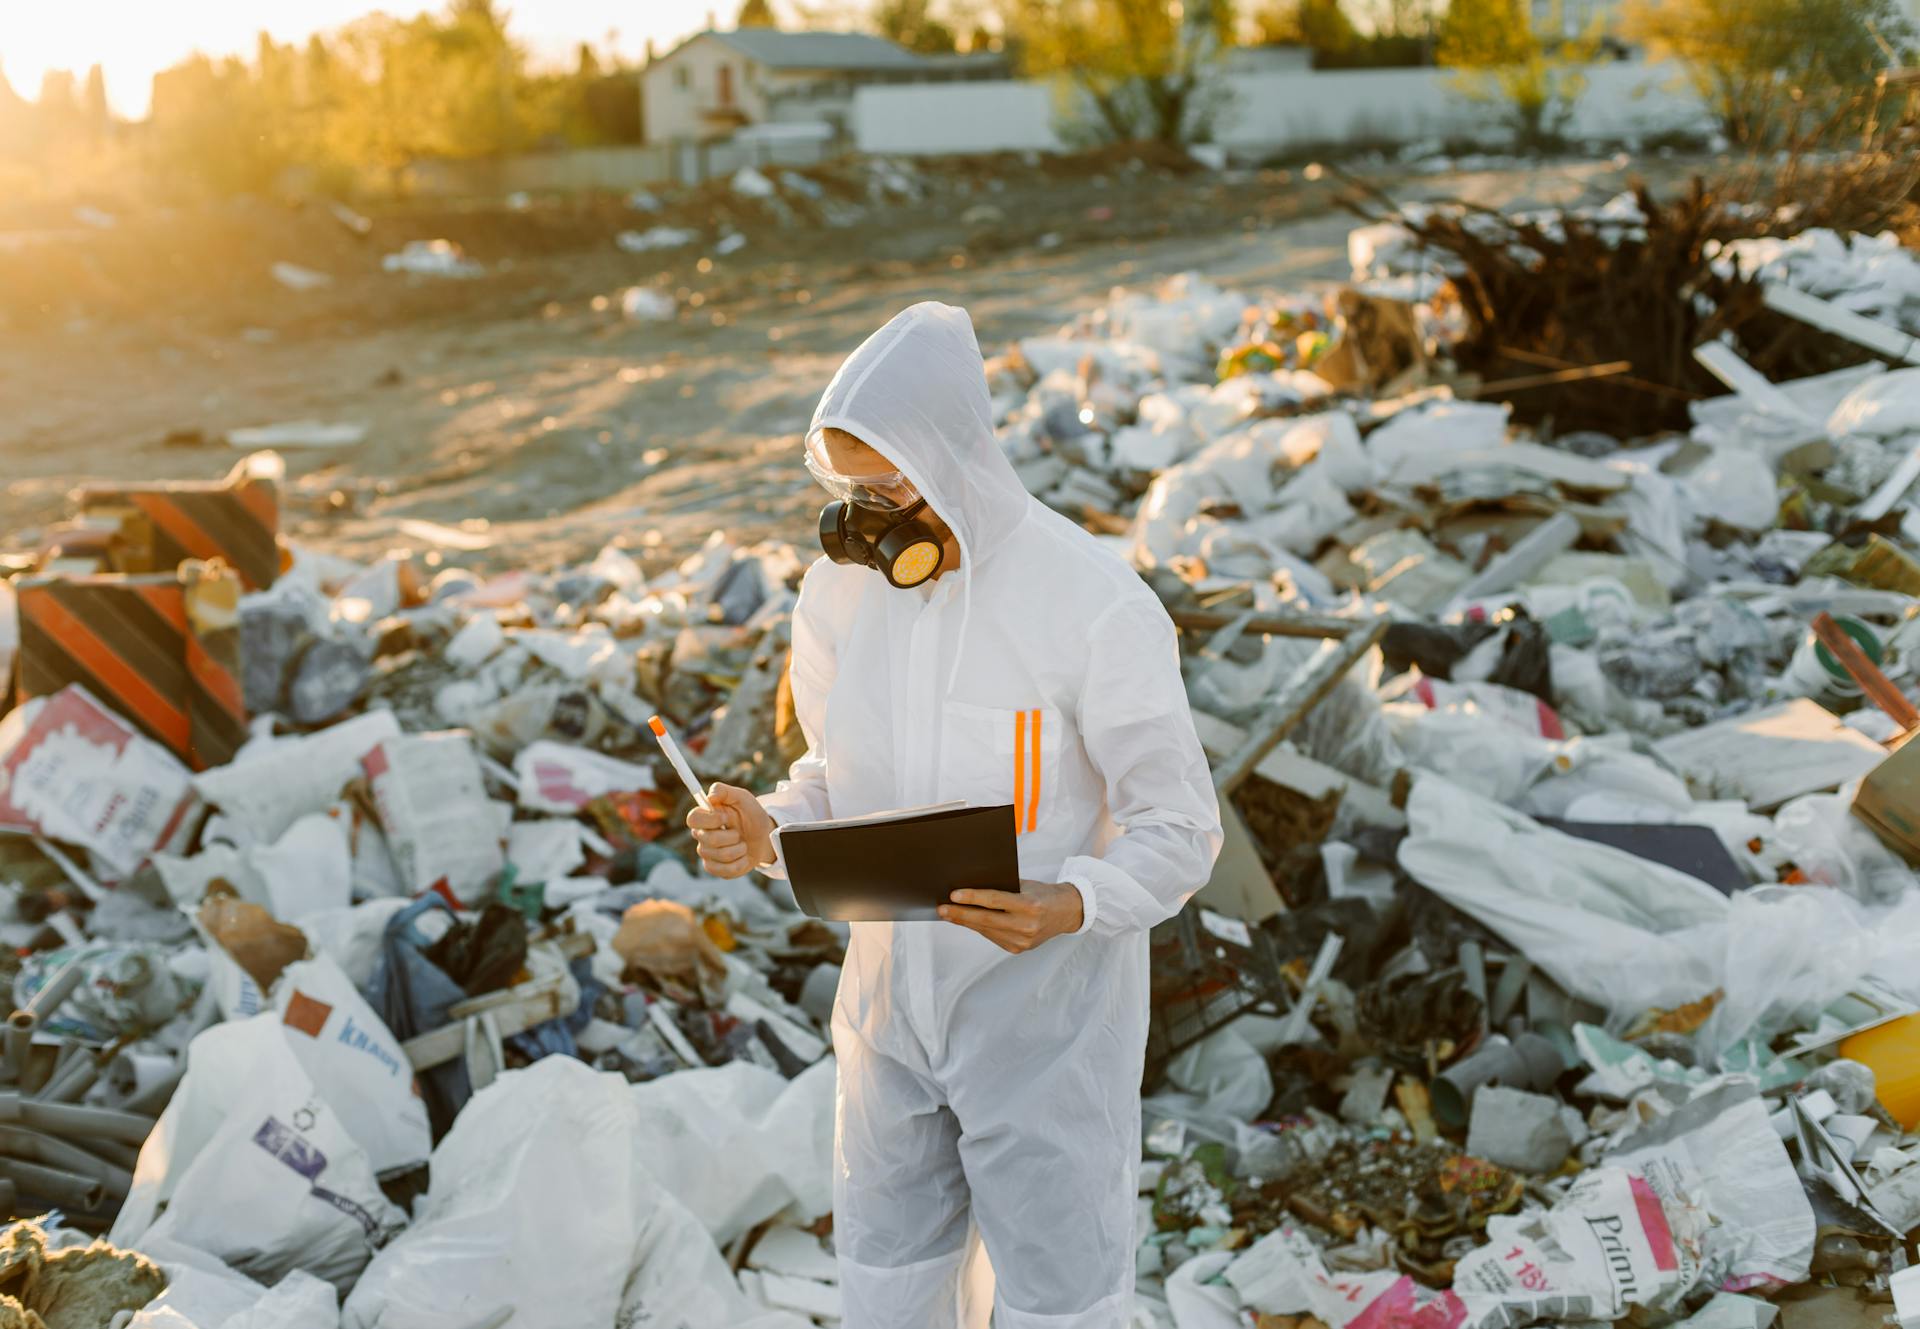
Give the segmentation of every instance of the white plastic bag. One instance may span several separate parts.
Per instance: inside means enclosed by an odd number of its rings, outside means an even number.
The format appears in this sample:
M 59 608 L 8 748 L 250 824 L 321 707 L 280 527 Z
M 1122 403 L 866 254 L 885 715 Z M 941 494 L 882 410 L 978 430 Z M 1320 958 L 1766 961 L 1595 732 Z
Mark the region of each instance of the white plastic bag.
M 1472 706 L 1431 709 L 1417 701 L 1388 704 L 1382 711 L 1392 740 L 1409 765 L 1434 773 L 1474 793 L 1503 804 L 1517 803 L 1533 784 L 1547 774 L 1561 754 L 1562 744 L 1536 735 L 1530 735 Z
M 514 1323 L 610 1326 L 738 1326 L 742 1329 L 804 1329 L 793 1316 L 758 1309 L 743 1295 L 710 1237 L 646 1169 L 652 1152 L 627 1081 L 566 1057 L 550 1057 L 503 1075 L 469 1101 L 433 1154 L 429 1192 L 417 1203 L 414 1227 L 382 1251 L 356 1285 L 344 1308 L 344 1329 L 465 1329 L 504 1309 L 512 1309 Z M 710 1167 L 722 1160 L 712 1156 L 689 1162 Z
M 792 1206 L 802 1224 L 829 1212 L 832 1203 L 831 1162 L 836 1064 L 829 1057 L 791 1081 L 752 1063 L 734 1062 L 719 1068 L 690 1070 L 631 1086 L 646 1165 L 668 1192 L 686 1206 L 723 1247 L 765 1219 Z
M 1881 947 L 1878 930 L 1852 898 L 1830 888 L 1770 886 L 1740 892 L 1730 903 L 1716 961 L 1722 973 L 1723 998 L 1695 1039 L 1699 1052 L 1711 1063 L 1737 1043 L 1756 1034 L 1765 1040 L 1784 1030 L 1812 1025 L 1822 1009 L 1843 995 L 1873 968 Z
M 1401 865 L 1416 880 L 1502 936 L 1569 992 L 1630 1018 L 1646 1009 L 1698 1000 L 1722 984 L 1718 947 L 1729 901 L 1700 880 L 1620 850 L 1553 831 L 1510 809 L 1429 774 L 1415 779 L 1407 808 L 1410 833 L 1398 852 Z
M 1813 794 L 1789 801 L 1774 814 L 1771 837 L 1776 847 L 1813 883 L 1833 887 L 1866 904 L 1894 903 L 1908 894 L 1916 885 L 1915 873 L 1851 812 L 1851 800 L 1841 795 Z
M 367 1156 L 377 1174 L 405 1170 L 427 1160 L 433 1145 L 424 1101 L 415 1090 L 413 1070 L 400 1043 L 332 958 L 321 957 L 288 965 L 274 986 L 274 1002 L 286 1042 Z
M 142 1240 L 141 1251 L 161 1267 L 168 1280 L 166 1289 L 129 1319 L 125 1329 L 338 1329 L 338 1294 L 332 1285 L 296 1268 L 271 1289 L 239 1273 L 203 1251 L 151 1236 Z
M 1273 1094 L 1273 1078 L 1264 1057 L 1237 1029 L 1226 1027 L 1217 1030 L 1174 1056 L 1166 1068 L 1167 1080 L 1178 1089 L 1197 1096 L 1210 1110 L 1250 1121 L 1265 1110 Z
M 131 1193 L 109 1235 L 115 1245 L 139 1249 L 143 1239 L 167 1240 L 204 1251 L 259 1281 L 271 1283 L 301 1268 L 344 1290 L 352 1285 L 376 1249 L 406 1225 L 406 1215 L 382 1195 L 367 1159 L 287 1045 L 275 1013 L 217 1026 L 198 1035 L 188 1049 L 188 1073 L 140 1152 Z

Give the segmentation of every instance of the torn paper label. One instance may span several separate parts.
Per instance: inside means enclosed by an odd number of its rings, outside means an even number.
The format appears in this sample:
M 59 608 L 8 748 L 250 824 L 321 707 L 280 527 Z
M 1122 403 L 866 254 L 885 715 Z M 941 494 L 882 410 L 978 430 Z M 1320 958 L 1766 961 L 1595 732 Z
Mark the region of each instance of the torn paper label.
M 465 733 L 445 732 L 405 736 L 380 743 L 362 759 L 381 821 L 404 884 L 414 893 L 432 888 L 441 878 L 463 903 L 478 903 L 491 889 L 505 862 L 495 813 L 486 796 L 478 760 L 470 738 Z
M 524 810 L 566 814 L 576 813 L 593 799 L 609 793 L 628 793 L 655 788 L 654 774 L 649 768 L 609 757 L 589 749 L 548 740 L 539 740 L 523 748 L 514 761 L 515 773 L 520 783 L 517 802 Z
M 80 685 L 73 683 L 51 697 L 29 701 L 0 724 L 0 827 L 31 833 L 86 849 L 97 871 L 113 879 L 130 873 L 154 853 L 182 846 L 191 830 L 196 801 L 189 770 L 169 752 L 139 734 Z
M 1678 1303 L 1700 1275 L 1699 1244 L 1706 1220 L 1696 1211 L 1665 1204 L 1644 1178 L 1610 1166 L 1583 1173 L 1554 1210 L 1488 1222 L 1488 1243 L 1467 1255 L 1457 1264 L 1454 1289 L 1467 1306 L 1469 1329 L 1515 1329 L 1541 1321 L 1613 1321 L 1633 1307 L 1666 1308 Z

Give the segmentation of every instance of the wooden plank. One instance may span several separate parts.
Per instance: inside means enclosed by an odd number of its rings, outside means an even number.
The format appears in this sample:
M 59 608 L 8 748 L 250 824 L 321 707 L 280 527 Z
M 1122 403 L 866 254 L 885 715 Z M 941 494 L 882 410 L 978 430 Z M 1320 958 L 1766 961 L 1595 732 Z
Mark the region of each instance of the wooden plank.
M 1310 614 L 1255 615 L 1244 624 L 1244 631 L 1259 635 L 1311 638 L 1342 638 L 1356 629 L 1368 626 L 1372 620 Z M 1212 632 L 1241 620 L 1243 613 L 1215 610 L 1175 610 L 1169 615 L 1177 627 L 1205 632 Z
M 1389 623 L 1384 616 L 1363 621 L 1341 638 L 1327 640 L 1316 654 L 1296 672 L 1248 733 L 1241 746 L 1214 769 L 1214 783 L 1219 794 L 1230 794 L 1264 758 L 1380 639 Z
M 1821 612 L 1813 622 L 1813 631 L 1837 661 L 1852 677 L 1869 699 L 1908 732 L 1920 725 L 1920 713 L 1913 705 L 1827 612 Z
M 1766 284 L 1763 297 L 1768 307 L 1853 342 L 1888 358 L 1920 366 L 1920 339 L 1778 282 Z
M 1503 447 L 1451 453 L 1438 451 L 1409 456 L 1396 467 L 1390 478 L 1393 484 L 1411 486 L 1430 485 L 1449 476 L 1475 470 L 1508 468 L 1577 490 L 1614 493 L 1630 488 L 1631 477 L 1619 470 L 1596 461 L 1536 444 L 1514 443 Z

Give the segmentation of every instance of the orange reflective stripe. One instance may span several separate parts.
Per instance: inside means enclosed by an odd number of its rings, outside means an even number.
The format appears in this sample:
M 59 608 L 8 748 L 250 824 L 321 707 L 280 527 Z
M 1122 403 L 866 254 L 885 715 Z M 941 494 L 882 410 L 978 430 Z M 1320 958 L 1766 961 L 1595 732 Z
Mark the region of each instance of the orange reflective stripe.
M 1032 739 L 1032 780 L 1026 816 L 1026 830 L 1031 831 L 1036 828 L 1038 803 L 1040 798 L 1042 757 L 1041 734 L 1042 711 L 1036 708 L 1033 712 Z
M 1025 761 L 1025 729 L 1026 713 L 1022 711 L 1015 714 L 1014 759 L 1014 801 L 1016 833 L 1021 829 L 1021 809 L 1025 799 L 1024 791 Z

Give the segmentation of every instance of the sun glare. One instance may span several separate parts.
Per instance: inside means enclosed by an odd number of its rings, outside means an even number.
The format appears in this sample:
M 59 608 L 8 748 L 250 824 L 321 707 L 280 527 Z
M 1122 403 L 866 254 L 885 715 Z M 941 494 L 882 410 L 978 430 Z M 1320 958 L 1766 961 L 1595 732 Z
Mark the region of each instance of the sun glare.
M 207 0 L 184 0 L 173 5 L 131 0 L 0 0 L 0 69 L 19 95 L 34 98 L 48 70 L 70 70 L 81 80 L 96 62 L 103 67 L 110 102 L 118 113 L 136 117 L 146 114 L 153 75 L 198 50 L 213 54 L 250 53 L 262 28 L 281 41 L 296 41 L 376 9 L 402 14 L 439 6 L 432 0 Z M 578 41 L 600 41 L 617 28 L 623 55 L 635 58 L 649 36 L 665 41 L 701 25 L 708 11 L 732 12 L 735 0 L 576 0 L 541 0 L 537 3 L 500 0 L 500 7 L 511 16 L 511 30 L 545 56 L 568 57 Z

